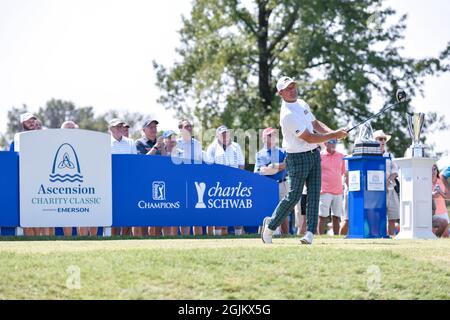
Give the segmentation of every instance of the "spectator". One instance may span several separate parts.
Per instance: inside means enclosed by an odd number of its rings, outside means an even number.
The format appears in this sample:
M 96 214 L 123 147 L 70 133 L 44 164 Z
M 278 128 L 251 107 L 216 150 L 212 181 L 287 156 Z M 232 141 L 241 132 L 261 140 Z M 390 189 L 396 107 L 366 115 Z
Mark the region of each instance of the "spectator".
M 142 129 L 143 137 L 136 141 L 136 145 L 138 154 L 147 155 L 161 155 L 161 152 L 164 146 L 162 138 L 157 139 L 157 135 L 158 131 L 157 127 L 159 123 L 157 120 L 151 119 L 144 122 Z
M 340 218 L 342 217 L 343 205 L 343 183 L 342 179 L 345 174 L 345 166 L 344 155 L 341 153 L 336 151 L 337 140 L 332 139 L 325 143 L 325 149 L 321 153 L 321 168 L 322 172 L 321 181 L 321 188 L 319 208 L 319 223 L 318 230 L 319 234 L 325 234 L 325 227 L 331 210 L 333 234 L 338 236 L 340 227 Z
M 38 120 L 36 116 L 31 113 L 27 112 L 20 115 L 20 123 L 22 127 L 22 132 L 37 130 L 38 130 L 37 120 Z M 20 146 L 16 146 L 15 143 L 16 138 L 11 142 L 9 150 L 12 152 L 19 152 L 20 150 Z
M 193 133 L 193 126 L 188 120 L 184 119 L 179 122 L 178 127 L 180 131 L 180 137 L 177 141 L 177 146 L 179 153 L 179 157 L 183 159 L 183 163 L 193 164 L 192 163 L 198 164 L 202 162 L 202 149 L 201 144 L 198 140 L 194 138 Z M 203 235 L 203 230 L 201 226 L 193 226 L 193 235 Z M 182 227 L 180 231 L 182 235 L 190 235 L 190 227 Z
M 109 122 L 109 128 L 111 135 L 111 154 L 137 154 L 137 150 L 134 141 L 124 136 L 124 132 L 123 127 L 124 129 L 125 122 L 119 119 L 115 118 Z M 130 235 L 130 228 L 112 228 L 112 235 Z
M 36 126 L 35 130 L 37 130 L 48 129 L 45 127 L 43 127 L 42 122 L 38 119 L 36 119 Z
M 157 137 L 158 130 L 157 127 L 159 123 L 158 120 L 150 119 L 145 121 L 142 128 L 143 137 L 136 141 L 136 146 L 139 154 L 146 155 L 165 155 L 164 145 L 164 141 L 163 137 Z M 153 236 L 162 236 L 162 227 L 151 227 L 153 226 L 147 228 L 148 235 Z M 144 236 L 145 228 L 139 227 L 133 227 L 133 234 L 137 236 Z
M 224 124 L 216 129 L 216 140 L 210 144 L 206 152 L 206 162 L 218 164 L 237 168 L 244 169 L 245 165 L 245 160 L 239 144 L 232 141 L 229 129 Z M 219 236 L 228 234 L 227 227 L 220 227 L 216 226 L 213 230 L 213 234 Z M 243 227 L 237 226 L 235 229 L 235 235 L 243 235 Z
M 163 133 L 164 145 L 165 152 L 164 152 L 166 156 L 178 156 L 177 143 L 177 137 L 176 133 L 172 130 L 168 130 Z M 178 234 L 178 227 L 172 226 L 174 227 L 162 227 L 162 235 L 167 236 L 177 236 Z
M 66 121 L 62 123 L 61 128 L 62 129 L 79 129 L 79 126 L 73 121 L 69 121 L 71 120 L 67 121 Z
M 97 234 L 97 227 L 79 227 L 76 233 L 80 236 L 87 236 L 91 235 L 92 236 L 96 236 Z M 80 127 L 73 121 L 68 121 L 62 122 L 61 129 L 77 129 Z M 64 236 L 72 236 L 72 227 L 65 227 L 64 226 L 63 231 Z
M 344 202 L 343 214 L 341 220 L 341 225 L 339 233 L 339 235 L 347 235 L 348 233 L 348 225 L 349 221 L 348 214 L 348 191 L 349 193 L 348 186 L 348 161 L 344 161 L 345 163 L 345 168 L 346 174 L 345 172 L 344 189 L 344 195 L 343 204 Z
M 40 122 L 34 114 L 27 112 L 20 115 L 20 123 L 22 127 L 22 132 L 37 130 L 39 130 L 43 127 L 40 125 Z M 52 232 L 52 228 L 23 228 L 24 236 L 49 236 Z M 15 137 L 14 141 L 10 144 L 10 151 L 20 152 L 20 145 L 16 145 L 16 141 L 20 141 L 18 139 L 19 132 Z
M 436 235 L 444 237 L 449 237 L 448 225 L 449 221 L 448 211 L 446 205 L 446 199 L 450 199 L 450 190 L 446 188 L 442 179 L 438 168 L 435 163 L 432 168 L 432 194 L 435 205 L 435 211 L 433 217 L 433 227 L 438 228 Z
M 123 127 L 123 136 L 129 138 L 129 132 L 130 126 L 129 124 L 125 122 L 124 126 Z
M 448 167 L 444 169 L 442 174 L 441 180 L 442 180 L 444 184 L 447 189 L 450 189 L 450 166 L 448 166 Z
M 262 139 L 265 146 L 255 154 L 256 162 L 254 172 L 272 179 L 278 181 L 279 197 L 280 201 L 286 194 L 288 189 L 286 180 L 286 164 L 284 163 L 286 155 L 285 151 L 284 151 L 277 146 L 278 136 L 276 132 L 277 131 L 270 127 L 265 129 L 262 134 Z M 278 230 L 283 234 L 289 233 L 289 219 L 287 217 Z
M 184 163 L 190 163 L 202 164 L 202 149 L 201 144 L 198 140 L 194 138 L 193 133 L 193 126 L 188 120 L 184 119 L 179 122 L 178 127 L 180 131 L 180 137 L 177 141 L 177 147 L 180 152 L 180 157 L 188 161 L 184 161 Z
M 392 153 L 388 152 L 386 146 L 387 142 L 391 139 L 391 136 L 384 133 L 383 130 L 378 130 L 373 133 L 373 138 L 380 143 L 381 149 L 383 155 L 386 159 L 386 180 L 387 178 L 386 186 L 387 200 L 386 204 L 387 208 L 388 226 L 388 234 L 394 237 L 395 233 L 395 224 L 399 219 L 399 208 L 400 204 L 399 195 L 395 190 L 396 182 L 397 177 L 398 179 L 398 166 L 394 162 L 394 157 Z

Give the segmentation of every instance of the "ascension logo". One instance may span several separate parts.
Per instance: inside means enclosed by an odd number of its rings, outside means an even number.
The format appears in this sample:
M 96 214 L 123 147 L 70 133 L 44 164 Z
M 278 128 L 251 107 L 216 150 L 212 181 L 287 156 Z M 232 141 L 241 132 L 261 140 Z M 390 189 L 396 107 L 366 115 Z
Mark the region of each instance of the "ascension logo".
M 80 166 L 77 154 L 73 146 L 67 143 L 63 143 L 58 149 L 55 155 L 53 162 L 51 174 L 49 176 L 49 181 L 53 183 L 60 182 L 72 182 L 70 183 L 78 182 L 83 183 L 83 177 L 81 174 Z
M 84 178 L 81 174 L 79 159 L 74 147 L 68 143 L 63 143 L 58 148 L 53 159 L 51 172 L 49 175 L 50 186 L 46 186 L 41 183 L 36 197 L 32 198 L 32 204 L 46 206 L 43 210 L 47 212 L 68 213 L 90 213 L 90 206 L 101 204 L 101 197 L 96 196 L 96 192 L 95 187 L 87 186 L 82 185 Z M 69 183 L 72 185 L 63 185 Z

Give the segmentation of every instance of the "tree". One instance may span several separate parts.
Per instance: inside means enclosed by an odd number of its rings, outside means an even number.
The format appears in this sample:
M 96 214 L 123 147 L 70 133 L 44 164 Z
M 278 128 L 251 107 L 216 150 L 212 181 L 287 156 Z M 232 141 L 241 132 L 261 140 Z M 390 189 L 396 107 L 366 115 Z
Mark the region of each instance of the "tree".
M 183 26 L 180 31 L 181 43 L 177 50 L 181 59 L 169 68 L 154 62 L 159 87 L 163 93 L 158 101 L 168 108 L 175 109 L 180 117 L 195 117 L 206 129 L 223 123 L 243 129 L 278 125 L 279 98 L 276 94 L 275 86 L 277 78 L 283 75 L 293 76 L 298 80 L 300 94 L 310 105 L 316 116 L 333 127 L 344 126 L 351 122 L 357 122 L 371 115 L 370 104 L 375 93 L 382 96 L 386 104 L 394 102 L 397 88 L 404 87 L 411 98 L 420 92 L 425 76 L 439 74 L 450 70 L 448 60 L 450 49 L 446 49 L 439 57 L 416 59 L 401 56 L 399 43 L 406 27 L 406 15 L 402 15 L 396 23 L 389 24 L 387 19 L 397 14 L 393 9 L 382 7 L 383 0 L 255 0 L 243 2 L 239 0 L 194 0 L 190 17 L 183 17 Z M 411 111 L 410 105 L 406 103 L 373 122 L 374 128 L 381 128 L 393 134 L 396 143 L 390 145 L 393 153 L 402 154 L 410 143 L 407 132 L 406 113 Z M 431 120 L 437 120 L 437 115 L 430 114 L 426 128 L 431 129 Z
M 20 123 L 20 115 L 28 111 L 28 107 L 24 104 L 21 108 L 13 107 L 7 112 L 7 123 L 6 138 L 12 139 L 13 135 L 18 132 L 22 131 L 22 127 Z

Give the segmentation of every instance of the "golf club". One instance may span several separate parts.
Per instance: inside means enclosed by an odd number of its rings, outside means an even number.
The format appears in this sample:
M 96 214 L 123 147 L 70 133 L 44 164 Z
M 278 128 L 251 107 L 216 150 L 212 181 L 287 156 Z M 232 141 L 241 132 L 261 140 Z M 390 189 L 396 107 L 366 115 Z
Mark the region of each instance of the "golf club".
M 396 93 L 396 96 L 397 102 L 391 105 L 385 107 L 379 112 L 371 116 L 365 120 L 359 123 L 351 128 L 347 130 L 347 134 L 353 130 L 369 121 L 374 118 L 385 112 L 406 101 L 407 101 L 406 97 L 406 93 L 403 89 L 398 89 Z

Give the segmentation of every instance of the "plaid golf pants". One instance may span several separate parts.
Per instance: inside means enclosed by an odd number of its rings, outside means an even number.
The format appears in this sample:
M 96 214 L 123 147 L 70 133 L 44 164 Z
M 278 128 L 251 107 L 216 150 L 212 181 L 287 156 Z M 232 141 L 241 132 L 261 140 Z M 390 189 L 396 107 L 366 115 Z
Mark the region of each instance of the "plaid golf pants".
M 315 233 L 317 228 L 319 205 L 321 186 L 321 159 L 319 149 L 301 153 L 288 153 L 286 159 L 286 169 L 288 174 L 289 190 L 286 196 L 280 201 L 271 218 L 271 221 L 268 226 L 270 230 L 275 230 L 284 221 L 287 216 L 294 208 L 296 204 L 300 201 L 305 183 L 307 187 L 306 213 L 307 231 Z

